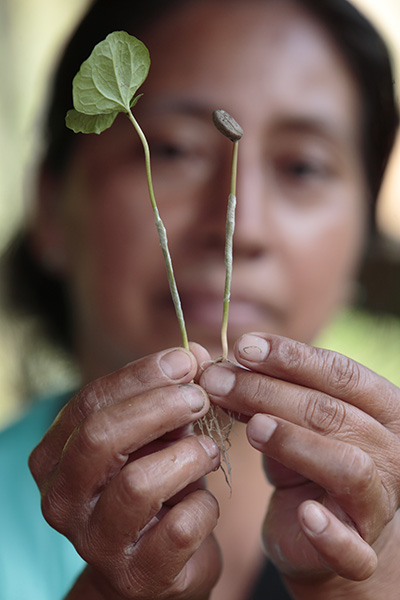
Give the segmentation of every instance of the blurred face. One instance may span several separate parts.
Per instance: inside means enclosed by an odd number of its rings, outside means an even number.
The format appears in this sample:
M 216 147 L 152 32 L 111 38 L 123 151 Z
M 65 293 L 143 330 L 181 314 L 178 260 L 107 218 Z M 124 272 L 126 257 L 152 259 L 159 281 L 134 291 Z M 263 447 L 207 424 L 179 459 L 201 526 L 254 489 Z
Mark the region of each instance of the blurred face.
M 310 342 L 343 299 L 362 250 L 366 224 L 366 194 L 359 148 L 359 95 L 345 64 L 321 26 L 299 8 L 287 2 L 247 2 L 223 4 L 207 1 L 187 6 L 140 37 L 149 48 L 153 64 L 135 113 L 151 147 L 155 193 L 165 226 L 190 339 L 202 343 L 217 357 L 220 353 L 219 333 L 224 282 L 224 241 L 225 215 L 229 186 L 232 144 L 214 128 L 210 115 L 215 108 L 223 108 L 233 115 L 245 131 L 240 143 L 234 261 L 229 330 L 231 342 L 245 331 L 264 330 Z M 66 254 L 66 270 L 76 314 L 77 337 L 85 369 L 90 377 L 157 349 L 181 343 L 148 196 L 141 143 L 127 118 L 121 115 L 109 131 L 99 136 L 83 136 L 61 189 L 62 237 Z

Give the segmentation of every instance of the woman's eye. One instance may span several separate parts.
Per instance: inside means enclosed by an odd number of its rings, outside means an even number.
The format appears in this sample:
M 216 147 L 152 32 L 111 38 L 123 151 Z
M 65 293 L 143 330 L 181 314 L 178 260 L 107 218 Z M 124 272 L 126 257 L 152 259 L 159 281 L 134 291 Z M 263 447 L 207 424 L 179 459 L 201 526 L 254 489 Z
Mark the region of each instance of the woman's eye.
M 318 172 L 318 169 L 315 168 L 315 166 L 304 162 L 298 162 L 291 165 L 290 166 L 289 171 L 294 174 L 293 175 L 297 176 L 302 177 L 314 174 Z
M 182 145 L 177 144 L 173 143 L 157 143 L 150 144 L 151 153 L 154 158 L 161 159 L 169 161 L 179 160 L 188 157 L 190 153 L 187 148 Z
M 196 182 L 196 183 L 209 177 L 215 163 L 212 159 L 212 154 L 208 148 L 203 144 L 192 140 L 176 140 L 169 138 L 163 139 L 155 138 L 149 140 L 149 145 L 153 170 L 153 176 L 157 179 L 159 184 L 177 185 L 185 181 Z
M 281 171 L 286 174 L 293 178 L 303 180 L 307 180 L 313 178 L 322 178 L 327 174 L 327 170 L 324 165 L 320 164 L 315 161 L 299 160 L 292 160 L 288 161 L 284 161 L 280 166 Z

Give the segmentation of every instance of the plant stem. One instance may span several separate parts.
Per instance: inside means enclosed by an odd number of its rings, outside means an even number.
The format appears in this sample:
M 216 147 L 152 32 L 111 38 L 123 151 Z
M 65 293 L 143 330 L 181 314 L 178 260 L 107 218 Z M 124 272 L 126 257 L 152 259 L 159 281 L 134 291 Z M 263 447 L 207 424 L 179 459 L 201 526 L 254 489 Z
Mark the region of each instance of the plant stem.
M 234 141 L 233 146 L 232 164 L 231 177 L 230 192 L 228 200 L 226 223 L 225 258 L 225 270 L 226 268 L 223 308 L 223 313 L 221 331 L 222 353 L 222 361 L 226 360 L 228 356 L 228 344 L 227 333 L 232 276 L 233 254 L 233 237 L 235 226 L 236 194 L 237 167 L 238 157 L 238 141 Z
M 130 110 L 127 115 L 134 127 L 140 139 L 144 149 L 146 173 L 148 190 L 155 219 L 155 223 L 157 230 L 161 247 L 163 253 L 166 266 L 168 280 L 171 294 L 182 337 L 182 344 L 185 349 L 189 349 L 188 339 L 181 303 L 173 270 L 172 262 L 168 246 L 166 230 L 160 217 L 155 198 L 152 180 L 151 171 L 150 152 L 147 140 L 141 128 Z

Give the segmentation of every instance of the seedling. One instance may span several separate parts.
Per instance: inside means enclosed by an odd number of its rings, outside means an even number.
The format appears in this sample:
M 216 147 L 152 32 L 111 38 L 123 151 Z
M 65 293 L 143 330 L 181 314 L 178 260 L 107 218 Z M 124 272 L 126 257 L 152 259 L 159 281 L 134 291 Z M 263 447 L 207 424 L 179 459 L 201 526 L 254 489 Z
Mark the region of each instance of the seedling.
M 165 228 L 158 211 L 153 188 L 149 145 L 145 136 L 134 116 L 132 110 L 142 95 L 134 95 L 146 79 L 150 68 L 150 57 L 146 46 L 136 38 L 123 31 L 110 33 L 106 39 L 96 45 L 88 59 L 83 62 L 73 81 L 73 99 L 74 109 L 67 112 L 66 125 L 76 133 L 93 133 L 100 134 L 111 126 L 120 112 L 126 114 L 136 130 L 144 149 L 147 185 L 161 247 L 163 252 L 171 294 L 181 333 L 183 346 L 189 348 L 187 333 L 180 299 L 173 270 Z
M 119 113 L 125 114 L 133 125 L 143 146 L 148 190 L 160 243 L 164 257 L 171 294 L 181 333 L 183 346 L 188 349 L 188 338 L 181 303 L 173 270 L 172 262 L 169 250 L 166 231 L 158 210 L 153 188 L 149 145 L 143 132 L 132 112 L 142 94 L 136 95 L 138 90 L 147 78 L 150 66 L 149 52 L 143 43 L 122 30 L 108 35 L 106 39 L 96 45 L 88 59 L 83 62 L 73 81 L 73 109 L 66 114 L 66 125 L 76 133 L 100 134 L 111 126 Z M 228 354 L 227 330 L 232 270 L 232 242 L 235 220 L 237 159 L 238 155 L 238 142 L 244 133 L 235 120 L 223 110 L 218 110 L 213 113 L 214 123 L 219 130 L 233 142 L 231 182 L 227 213 L 226 228 L 225 263 L 226 271 L 221 334 L 222 356 L 219 360 L 226 361 Z M 223 458 L 230 474 L 229 462 L 226 453 L 229 446 L 229 431 L 220 428 L 218 417 L 213 406 L 208 416 L 201 421 L 200 428 L 213 437 L 216 430 Z
M 213 112 L 213 122 L 219 131 L 233 142 L 233 149 L 230 192 L 228 199 L 228 204 L 226 222 L 225 253 L 225 281 L 223 307 L 223 313 L 221 331 L 222 355 L 221 360 L 224 361 L 228 358 L 228 344 L 227 333 L 231 288 L 233 257 L 233 237 L 235 226 L 236 194 L 237 167 L 238 157 L 238 144 L 243 135 L 243 130 L 230 114 L 221 109 L 219 109 Z

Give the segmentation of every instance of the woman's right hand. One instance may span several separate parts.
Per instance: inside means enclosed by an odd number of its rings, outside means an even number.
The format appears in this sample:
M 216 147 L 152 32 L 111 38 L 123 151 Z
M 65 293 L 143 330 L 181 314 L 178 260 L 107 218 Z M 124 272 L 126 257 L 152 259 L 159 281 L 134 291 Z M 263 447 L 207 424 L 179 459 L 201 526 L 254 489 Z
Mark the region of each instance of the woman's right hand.
M 214 497 L 206 491 L 199 479 L 219 466 L 219 450 L 209 438 L 194 436 L 191 431 L 191 424 L 207 412 L 209 404 L 206 394 L 200 387 L 191 383 L 198 369 L 198 362 L 194 354 L 179 348 L 168 350 L 141 359 L 84 387 L 63 409 L 50 429 L 30 457 L 30 468 L 42 495 L 42 511 L 49 524 L 68 538 L 89 565 L 68 597 L 88 600 L 126 598 L 134 599 L 163 598 L 207 598 L 220 573 L 219 551 L 212 533 L 218 518 L 218 506 Z M 193 349 L 201 360 L 207 359 L 204 350 L 194 344 Z

